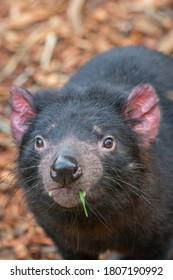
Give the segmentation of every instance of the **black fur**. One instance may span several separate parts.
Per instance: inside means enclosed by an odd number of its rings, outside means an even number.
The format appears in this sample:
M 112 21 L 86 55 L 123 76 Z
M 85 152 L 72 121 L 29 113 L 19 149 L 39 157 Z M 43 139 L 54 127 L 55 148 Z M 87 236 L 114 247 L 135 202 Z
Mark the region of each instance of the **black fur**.
M 84 65 L 69 81 L 62 89 L 56 91 L 46 90 L 34 95 L 33 103 L 37 114 L 23 137 L 20 145 L 19 162 L 19 174 L 22 187 L 29 207 L 34 214 L 38 222 L 57 245 L 64 258 L 71 259 L 97 259 L 99 254 L 108 249 L 122 253 L 127 259 L 170 259 L 173 251 L 173 107 L 172 101 L 166 98 L 167 93 L 173 90 L 173 60 L 169 57 L 141 47 L 117 48 L 99 55 Z M 38 167 L 41 160 L 49 155 L 53 147 L 71 135 L 75 135 L 76 139 L 91 146 L 97 144 L 105 135 L 113 135 L 117 143 L 117 148 L 106 156 L 99 155 L 103 168 L 103 174 L 99 181 L 92 186 L 90 196 L 86 197 L 86 204 L 88 209 L 89 217 L 85 217 L 81 204 L 71 209 L 66 209 L 53 202 L 52 198 L 45 192 Z M 160 99 L 161 121 L 158 134 L 148 149 L 144 148 L 141 144 L 141 139 L 129 125 L 123 114 L 123 109 L 126 103 L 127 96 L 133 87 L 145 83 L 150 84 L 154 87 Z M 33 140 L 36 135 L 42 135 L 49 144 L 46 154 L 41 155 L 34 150 Z M 92 131 L 94 125 L 100 127 L 103 135 L 98 135 Z M 46 131 L 52 124 L 57 124 L 56 128 Z M 51 166 L 47 166 L 48 174 Z

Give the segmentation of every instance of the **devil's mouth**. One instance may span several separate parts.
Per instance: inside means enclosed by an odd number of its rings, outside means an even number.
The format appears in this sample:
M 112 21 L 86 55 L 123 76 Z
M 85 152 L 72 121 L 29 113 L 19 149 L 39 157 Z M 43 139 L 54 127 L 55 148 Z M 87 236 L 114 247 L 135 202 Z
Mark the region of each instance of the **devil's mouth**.
M 48 195 L 55 201 L 53 202 L 55 202 L 61 206 L 68 208 L 72 208 L 80 204 L 81 203 L 79 194 L 79 190 L 71 186 L 67 185 L 65 186 L 63 186 L 47 190 Z
M 49 196 L 52 197 L 54 192 L 65 192 L 63 193 L 73 192 L 74 194 L 74 191 L 71 186 L 67 185 L 65 186 L 61 186 L 57 188 L 53 188 L 49 190 L 47 190 Z

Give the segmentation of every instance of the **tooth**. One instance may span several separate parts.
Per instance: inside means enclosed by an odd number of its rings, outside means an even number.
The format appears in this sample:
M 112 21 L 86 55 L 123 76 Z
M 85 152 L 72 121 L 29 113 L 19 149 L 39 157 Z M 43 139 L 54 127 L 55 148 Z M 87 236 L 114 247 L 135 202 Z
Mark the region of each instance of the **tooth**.
M 52 192 L 50 191 L 49 190 L 48 194 L 51 198 L 52 196 Z

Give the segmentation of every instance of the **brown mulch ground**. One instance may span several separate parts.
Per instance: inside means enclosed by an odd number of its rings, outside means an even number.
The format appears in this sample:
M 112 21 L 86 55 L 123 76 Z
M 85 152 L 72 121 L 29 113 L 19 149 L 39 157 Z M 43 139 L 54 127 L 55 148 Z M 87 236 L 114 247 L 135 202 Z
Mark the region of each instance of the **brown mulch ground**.
M 13 171 L 15 165 L 16 151 L 10 135 L 9 119 L 8 90 L 13 84 L 35 91 L 40 88 L 47 87 L 60 87 L 76 69 L 95 54 L 116 46 L 121 46 L 129 44 L 138 44 L 154 48 L 169 54 L 173 54 L 173 0 L 167 0 L 121 0 L 111 1 L 99 0 L 24 0 L 0 0 L 0 7 L 0 259 L 61 259 L 51 240 L 47 237 L 36 223 L 25 205 L 22 192 L 15 189 L 12 169 Z

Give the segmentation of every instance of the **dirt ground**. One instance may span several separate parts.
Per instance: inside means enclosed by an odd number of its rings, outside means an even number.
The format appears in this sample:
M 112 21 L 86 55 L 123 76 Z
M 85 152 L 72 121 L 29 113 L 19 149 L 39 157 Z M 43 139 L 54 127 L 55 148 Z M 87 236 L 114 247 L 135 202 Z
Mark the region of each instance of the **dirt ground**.
M 25 204 L 22 192 L 15 183 L 14 175 L 15 161 L 17 157 L 16 149 L 10 134 L 8 97 L 9 99 L 9 89 L 12 85 L 16 85 L 27 88 L 33 92 L 43 87 L 56 88 L 62 86 L 72 73 L 86 61 L 97 53 L 107 50 L 115 46 L 122 46 L 132 44 L 137 44 L 157 49 L 169 54 L 173 54 L 173 0 L 114 0 L 107 1 L 101 0 L 20 0 L 0 0 L 0 7 L 0 259 L 57 259 L 61 258 L 51 240 L 44 234 L 42 229 L 37 225 Z

